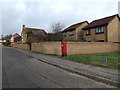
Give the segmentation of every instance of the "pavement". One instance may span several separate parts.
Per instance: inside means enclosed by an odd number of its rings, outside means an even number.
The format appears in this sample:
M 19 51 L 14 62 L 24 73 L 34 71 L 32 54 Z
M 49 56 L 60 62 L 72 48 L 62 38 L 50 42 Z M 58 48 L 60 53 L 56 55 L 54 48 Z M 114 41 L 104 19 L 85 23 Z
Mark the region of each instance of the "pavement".
M 116 88 L 116 86 L 111 85 L 100 82 L 97 81 L 82 75 L 81 75 L 78 73 L 75 73 L 75 70 L 80 73 L 79 68 L 86 70 L 82 67 L 88 67 L 92 69 L 93 69 L 93 66 L 90 67 L 90 66 L 73 62 L 68 61 L 57 57 L 51 56 L 42 55 L 42 54 L 29 51 L 30 50 L 23 50 L 11 47 L 3 47 L 2 50 L 2 88 Z M 110 70 L 114 72 L 113 75 L 113 77 L 115 72 L 117 74 L 115 70 Z
M 62 69 L 76 74 L 89 78 L 93 79 L 93 80 L 108 84 L 113 85 L 119 87 L 120 87 L 120 81 L 118 76 L 120 76 L 119 70 L 117 69 L 111 69 L 100 67 L 95 66 L 91 65 L 88 65 L 74 62 L 67 60 L 65 60 L 56 56 L 51 56 L 40 54 L 41 53 L 32 52 L 29 50 L 15 49 L 22 52 L 33 58 L 35 58 L 40 61 L 48 64 Z

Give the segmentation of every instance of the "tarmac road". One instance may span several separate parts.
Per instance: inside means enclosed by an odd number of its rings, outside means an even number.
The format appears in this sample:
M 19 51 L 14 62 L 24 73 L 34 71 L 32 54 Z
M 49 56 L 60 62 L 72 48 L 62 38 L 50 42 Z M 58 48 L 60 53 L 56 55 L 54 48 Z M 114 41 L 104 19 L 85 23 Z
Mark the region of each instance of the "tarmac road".
M 98 82 L 97 82 L 91 79 L 68 72 L 56 67 L 49 65 L 38 60 L 32 57 L 28 56 L 25 54 L 11 47 L 3 47 L 2 50 L 2 88 L 116 88 L 113 86 L 108 85 Z

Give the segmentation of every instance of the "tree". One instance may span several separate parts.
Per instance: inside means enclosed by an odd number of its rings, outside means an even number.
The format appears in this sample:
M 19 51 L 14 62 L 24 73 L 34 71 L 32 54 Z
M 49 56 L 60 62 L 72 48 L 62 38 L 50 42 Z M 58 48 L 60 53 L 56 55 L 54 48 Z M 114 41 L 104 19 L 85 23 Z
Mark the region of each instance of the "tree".
M 12 36 L 12 34 L 10 34 L 3 36 L 2 34 L 2 40 L 6 40 L 6 42 L 2 43 L 6 46 L 10 46 L 10 40 Z
M 48 33 L 46 39 L 46 41 L 52 41 L 52 39 L 53 33 Z
M 37 43 L 43 41 L 47 40 L 46 39 L 46 33 L 43 31 L 30 31 L 28 32 L 27 33 L 27 41 L 25 42 L 29 43 L 33 43 L 36 42 Z
M 6 46 L 10 46 L 10 40 L 6 40 L 5 44 L 4 42 L 3 44 Z
M 56 32 L 58 33 L 54 33 L 52 36 L 52 40 L 55 41 L 62 41 L 63 40 L 63 36 L 62 32 Z
M 8 35 L 3 36 L 3 39 L 8 40 L 10 40 L 12 36 L 12 34 L 8 34 Z
M 63 30 L 64 26 L 64 25 L 59 22 L 56 23 L 51 26 L 52 29 L 51 30 L 52 32 L 47 34 L 47 41 L 62 41 L 63 40 L 63 36 L 61 31 Z
M 52 25 L 52 33 L 56 33 L 61 32 L 64 27 L 64 25 L 62 23 L 58 22 Z

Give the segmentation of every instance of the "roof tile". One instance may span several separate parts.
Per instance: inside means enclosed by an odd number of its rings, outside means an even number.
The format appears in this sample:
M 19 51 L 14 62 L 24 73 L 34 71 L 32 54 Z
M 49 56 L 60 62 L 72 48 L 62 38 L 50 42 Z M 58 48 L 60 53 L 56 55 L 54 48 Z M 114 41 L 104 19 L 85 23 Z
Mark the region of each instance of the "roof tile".
M 86 22 L 89 23 L 86 21 L 85 21 L 75 24 L 72 25 L 62 31 L 63 32 L 70 31 L 75 29 L 79 26 Z
M 90 23 L 90 24 L 83 28 L 83 30 L 84 30 L 96 27 L 106 25 L 116 16 L 120 17 L 118 15 L 118 14 L 111 16 L 100 19 L 95 20 Z

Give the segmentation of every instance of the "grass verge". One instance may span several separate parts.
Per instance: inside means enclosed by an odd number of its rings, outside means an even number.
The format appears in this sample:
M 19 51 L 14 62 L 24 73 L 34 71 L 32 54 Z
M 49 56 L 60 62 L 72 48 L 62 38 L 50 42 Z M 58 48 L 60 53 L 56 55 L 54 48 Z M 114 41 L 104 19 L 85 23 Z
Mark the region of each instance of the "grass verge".
M 120 70 L 120 53 L 113 53 L 111 54 L 94 55 L 76 55 L 66 56 L 62 58 L 73 61 L 80 63 L 89 64 L 93 65 L 98 66 L 109 68 L 117 69 L 118 67 Z M 106 62 L 102 59 L 104 56 L 107 57 L 107 62 Z

